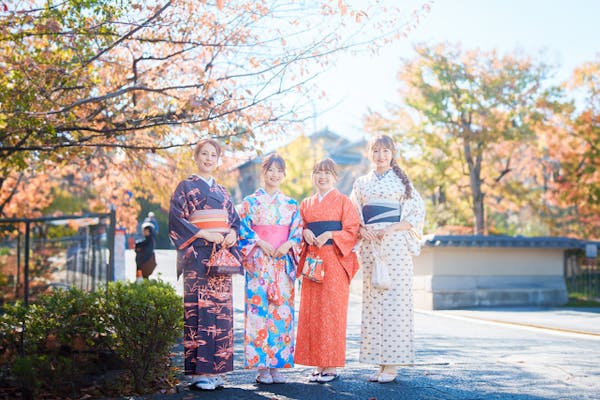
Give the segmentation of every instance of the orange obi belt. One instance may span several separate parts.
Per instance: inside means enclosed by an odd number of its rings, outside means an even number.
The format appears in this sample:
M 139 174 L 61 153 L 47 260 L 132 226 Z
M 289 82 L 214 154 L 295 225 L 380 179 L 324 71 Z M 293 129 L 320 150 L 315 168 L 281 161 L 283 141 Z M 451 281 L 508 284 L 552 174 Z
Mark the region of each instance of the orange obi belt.
M 226 233 L 230 228 L 228 221 L 228 212 L 224 209 L 204 209 L 195 211 L 190 217 L 189 221 L 197 227 L 203 230 L 209 230 L 207 231 Z

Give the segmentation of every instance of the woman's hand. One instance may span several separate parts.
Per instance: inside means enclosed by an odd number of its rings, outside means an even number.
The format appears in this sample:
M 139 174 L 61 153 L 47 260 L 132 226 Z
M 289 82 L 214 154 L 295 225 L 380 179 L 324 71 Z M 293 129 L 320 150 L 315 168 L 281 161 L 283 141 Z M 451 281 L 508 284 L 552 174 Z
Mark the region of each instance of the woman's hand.
M 377 240 L 379 238 L 378 235 L 378 230 L 375 230 L 369 229 L 365 227 L 361 227 L 359 232 L 362 239 L 369 241 Z
M 329 239 L 333 239 L 333 233 L 330 231 L 326 231 L 319 235 L 315 240 L 316 243 L 315 243 L 318 247 L 322 247 Z
M 227 247 L 228 248 L 232 246 L 236 243 L 237 239 L 237 235 L 235 231 L 234 230 L 230 230 L 223 240 L 223 245 Z
M 314 234 L 311 230 L 307 229 L 304 229 L 303 232 L 303 236 L 305 241 L 310 245 L 315 245 L 316 243 L 316 238 Z
M 388 225 L 388 226 L 380 230 L 381 234 L 380 232 L 381 237 L 382 237 L 388 234 L 399 231 L 408 231 L 412 229 L 413 228 L 412 224 L 409 223 L 405 221 L 400 221 L 400 222 Z
M 274 251 L 273 256 L 277 258 L 283 256 L 288 253 L 293 244 L 291 241 L 287 241 L 282 244 Z
M 259 239 L 256 243 L 263 251 L 266 255 L 271 256 L 273 256 L 274 251 L 275 251 L 272 245 L 269 243 L 263 240 Z
M 197 237 L 213 243 L 220 244 L 223 242 L 224 238 L 222 234 L 221 233 L 206 231 L 201 230 L 197 232 L 195 236 Z

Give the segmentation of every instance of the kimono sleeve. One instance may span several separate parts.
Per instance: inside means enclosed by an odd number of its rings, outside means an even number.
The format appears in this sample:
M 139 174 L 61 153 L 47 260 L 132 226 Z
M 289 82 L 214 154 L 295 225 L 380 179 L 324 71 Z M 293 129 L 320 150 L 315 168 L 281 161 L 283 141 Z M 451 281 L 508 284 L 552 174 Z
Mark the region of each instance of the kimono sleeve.
M 360 218 L 355 207 L 348 197 L 344 196 L 341 196 L 342 210 L 341 220 L 342 226 L 342 231 L 333 231 L 333 241 L 344 257 L 348 256 L 352 251 L 357 242 L 360 223 Z
M 228 213 L 228 220 L 231 229 L 235 231 L 238 238 L 240 234 L 240 218 L 237 212 L 234 204 L 226 189 L 223 187 L 221 187 L 225 197 L 224 207 Z
M 255 247 L 258 240 L 258 236 L 252 228 L 253 223 L 252 218 L 252 207 L 248 198 L 245 198 L 239 206 L 238 209 L 240 222 L 239 229 L 239 247 L 244 257 L 247 258 Z
M 302 246 L 302 234 L 303 224 L 299 208 L 296 202 L 292 200 L 291 204 L 296 208 L 291 218 L 289 229 L 290 230 L 288 239 L 292 244 L 289 254 L 290 262 L 287 263 L 286 268 L 286 272 L 293 280 L 296 276 L 296 268 L 299 263 Z
M 361 189 L 361 182 L 360 178 L 354 182 L 353 186 L 352 191 L 349 196 L 351 201 L 356 209 L 360 220 L 360 224 L 364 226 L 364 218 L 362 214 L 362 207 L 363 203 Z
M 412 229 L 409 231 L 402 232 L 407 244 L 408 249 L 411 254 L 415 256 L 420 254 L 422 243 L 423 229 L 425 213 L 424 203 L 419 193 L 412 187 L 412 197 L 404 200 L 402 207 L 402 213 L 401 220 L 408 222 L 412 225 Z
M 169 236 L 178 250 L 186 248 L 196 239 L 195 235 L 200 230 L 196 226 L 189 222 L 190 211 L 186 196 L 185 183 L 183 182 L 178 185 L 170 200 L 169 221 Z

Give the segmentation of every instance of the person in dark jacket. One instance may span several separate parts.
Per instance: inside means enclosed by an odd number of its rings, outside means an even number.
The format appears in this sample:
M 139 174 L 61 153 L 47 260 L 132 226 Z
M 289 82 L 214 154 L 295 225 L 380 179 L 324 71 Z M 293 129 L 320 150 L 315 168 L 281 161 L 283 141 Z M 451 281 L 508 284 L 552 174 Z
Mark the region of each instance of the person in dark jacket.
M 157 265 L 154 251 L 156 240 L 154 234 L 154 225 L 150 222 L 144 222 L 142 225 L 142 230 L 144 237 L 142 240 L 138 240 L 135 245 L 136 259 L 136 277 L 140 277 L 147 279 L 152 273 Z

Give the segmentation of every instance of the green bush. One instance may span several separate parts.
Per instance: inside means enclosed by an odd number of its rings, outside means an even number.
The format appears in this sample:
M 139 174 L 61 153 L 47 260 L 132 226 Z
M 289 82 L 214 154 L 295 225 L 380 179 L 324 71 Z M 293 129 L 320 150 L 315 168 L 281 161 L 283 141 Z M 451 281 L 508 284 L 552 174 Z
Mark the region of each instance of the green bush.
M 0 336 L 14 337 L 17 343 L 22 343 L 22 349 L 12 348 L 9 354 L 14 354 L 13 376 L 16 380 L 17 386 L 34 390 L 40 387 L 54 394 L 78 394 L 86 375 L 95 372 L 100 350 L 108 350 L 105 322 L 99 296 L 94 293 L 89 293 L 74 288 L 67 290 L 59 290 L 49 295 L 41 296 L 38 302 L 26 308 L 19 304 L 8 308 L 2 319 Z
M 170 370 L 166 368 L 170 348 L 181 335 L 182 327 L 182 303 L 172 287 L 163 282 L 145 281 L 139 284 L 118 282 L 109 284 L 108 289 L 95 293 L 88 293 L 77 289 L 61 290 L 40 297 L 39 301 L 26 308 L 19 304 L 5 307 L 0 317 L 0 368 L 9 371 L 9 382 L 20 389 L 25 397 L 35 396 L 38 389 L 59 396 L 78 396 L 83 387 L 92 383 L 97 375 L 104 373 L 109 365 L 108 359 L 120 369 L 125 365 L 131 372 L 137 392 L 142 392 L 151 383 L 166 377 Z
M 106 310 L 113 335 L 112 342 L 114 352 L 125 362 L 132 374 L 136 392 L 141 393 L 147 384 L 163 376 L 168 369 L 169 353 L 171 348 L 182 334 L 183 323 L 182 319 L 183 313 L 181 299 L 170 284 L 158 281 L 145 280 L 139 283 L 128 283 L 117 282 L 109 284 L 106 305 Z

